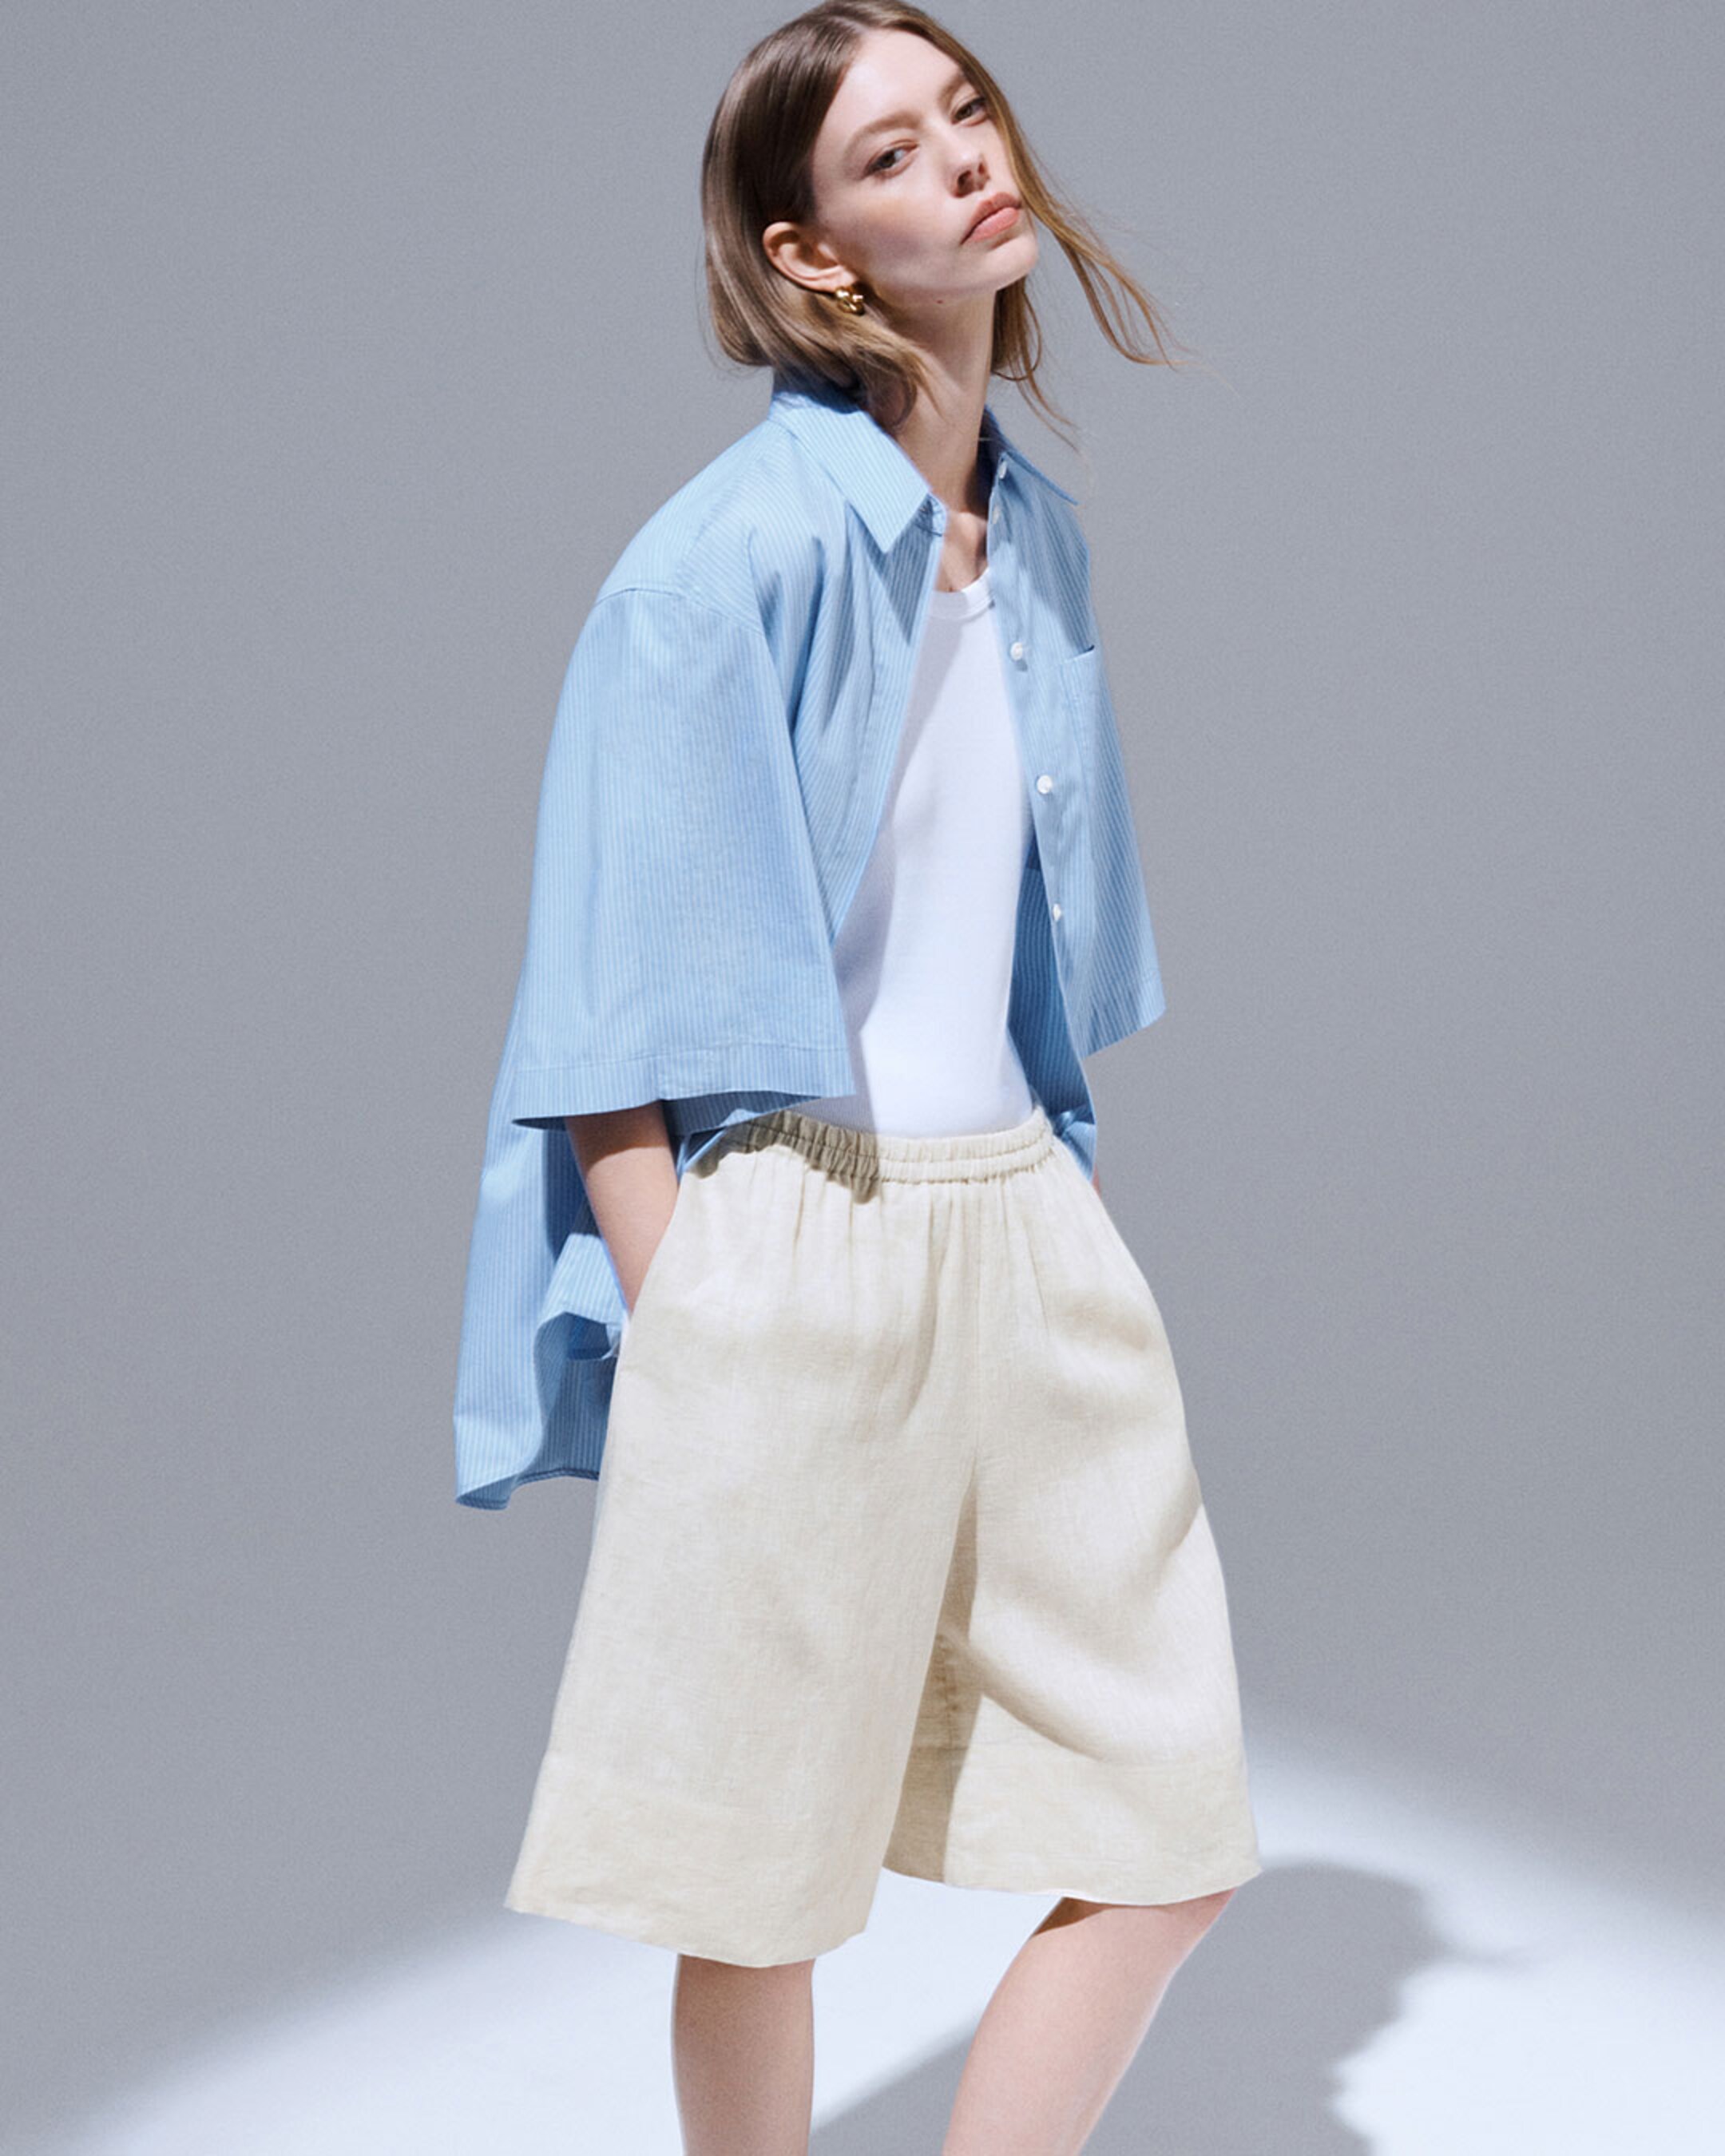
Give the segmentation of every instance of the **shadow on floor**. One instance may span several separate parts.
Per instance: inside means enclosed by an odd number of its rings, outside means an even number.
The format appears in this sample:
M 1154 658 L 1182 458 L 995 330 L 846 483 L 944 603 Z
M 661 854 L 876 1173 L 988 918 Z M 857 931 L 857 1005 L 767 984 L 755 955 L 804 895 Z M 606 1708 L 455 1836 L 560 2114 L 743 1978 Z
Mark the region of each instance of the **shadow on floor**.
M 1344 2062 L 1398 2018 L 1401 1989 L 1411 1976 L 1457 1958 L 1430 1922 L 1419 1890 L 1373 1874 L 1304 1862 L 1267 1871 L 1245 1885 L 1176 1976 L 1149 2031 L 1086 2148 L 1086 2156 L 1350 2156 L 1368 2146 L 1332 2109 Z M 810 2156 L 937 2156 L 964 2064 L 967 2039 L 815 2130 Z

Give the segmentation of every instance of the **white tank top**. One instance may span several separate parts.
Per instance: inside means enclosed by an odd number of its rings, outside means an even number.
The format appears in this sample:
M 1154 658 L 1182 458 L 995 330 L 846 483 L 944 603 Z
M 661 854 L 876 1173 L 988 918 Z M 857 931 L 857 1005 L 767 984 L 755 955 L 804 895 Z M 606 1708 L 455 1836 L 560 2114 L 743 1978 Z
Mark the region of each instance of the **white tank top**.
M 858 1090 L 794 1103 L 800 1111 L 848 1126 L 896 1134 L 947 1135 L 1008 1127 L 1028 1116 L 1034 1102 L 1008 1027 L 1018 903 L 1033 829 L 1026 783 L 1007 697 L 987 567 L 974 582 L 957 591 L 932 590 L 906 708 L 899 754 L 874 847 L 834 949 Z

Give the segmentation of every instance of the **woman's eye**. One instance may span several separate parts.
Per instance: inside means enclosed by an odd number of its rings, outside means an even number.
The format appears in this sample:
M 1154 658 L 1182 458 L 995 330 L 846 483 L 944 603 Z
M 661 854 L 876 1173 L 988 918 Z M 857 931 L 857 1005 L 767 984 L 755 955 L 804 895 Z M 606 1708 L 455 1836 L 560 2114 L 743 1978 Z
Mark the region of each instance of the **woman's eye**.
M 957 110 L 954 118 L 960 121 L 973 110 L 988 111 L 987 100 L 978 92 L 965 101 Z M 870 173 L 896 169 L 887 166 L 886 158 L 904 154 L 901 146 L 881 152 L 867 168 Z

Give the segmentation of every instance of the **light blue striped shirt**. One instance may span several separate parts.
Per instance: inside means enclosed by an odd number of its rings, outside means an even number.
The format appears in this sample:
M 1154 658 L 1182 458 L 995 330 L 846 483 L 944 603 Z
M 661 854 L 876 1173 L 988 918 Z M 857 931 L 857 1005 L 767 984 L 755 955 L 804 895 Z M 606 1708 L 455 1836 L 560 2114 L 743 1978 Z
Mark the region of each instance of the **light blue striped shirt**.
M 865 411 L 834 392 L 776 385 L 766 415 L 660 506 L 627 545 L 598 592 L 563 679 L 540 793 L 525 954 L 491 1102 L 466 1280 L 454 1404 L 458 1501 L 495 1510 L 526 1481 L 598 1474 L 626 1305 L 564 1129 L 565 1116 L 662 1101 L 679 1176 L 731 1125 L 775 1107 L 853 1091 L 857 1082 L 832 951 L 884 811 L 948 512 L 909 458 Z M 1163 1009 L 1163 988 L 1075 498 L 1029 462 L 986 407 L 980 446 L 988 495 L 988 554 L 996 623 L 1034 820 L 1019 903 L 1009 1024 L 1030 1087 L 1088 1177 L 1095 1163 L 1096 1113 L 1080 1060 L 1151 1023 Z

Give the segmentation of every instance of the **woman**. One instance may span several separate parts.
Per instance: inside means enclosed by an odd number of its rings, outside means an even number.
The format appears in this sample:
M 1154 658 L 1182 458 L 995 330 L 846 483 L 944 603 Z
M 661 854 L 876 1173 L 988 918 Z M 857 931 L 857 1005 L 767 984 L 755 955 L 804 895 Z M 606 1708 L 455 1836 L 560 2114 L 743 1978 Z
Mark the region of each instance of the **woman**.
M 706 144 L 704 196 L 711 314 L 727 354 L 773 373 L 769 412 L 649 517 L 605 579 L 571 660 L 545 767 L 525 959 L 488 1128 L 457 1387 L 458 1496 L 496 1508 L 521 1481 L 571 1473 L 598 1481 L 590 1563 L 508 1904 L 676 1949 L 673 2055 L 686 2146 L 694 2152 L 803 2150 L 809 2125 L 813 1960 L 864 1928 L 880 1871 L 1063 1897 L 1022 1948 L 984 2015 L 964 2071 L 945 2149 L 1048 2155 L 1082 2146 L 1179 1964 L 1258 1859 L 1224 1589 L 1158 1306 L 1093 1182 L 1096 1118 L 1080 1060 L 1158 1016 L 1163 999 L 1074 501 L 1021 455 L 985 401 L 993 374 L 1034 381 L 1035 218 L 1055 233 L 1085 283 L 1116 277 L 1163 340 L 1153 307 L 1047 189 L 999 87 L 948 32 L 894 0 L 829 0 L 761 41 L 727 86 Z

